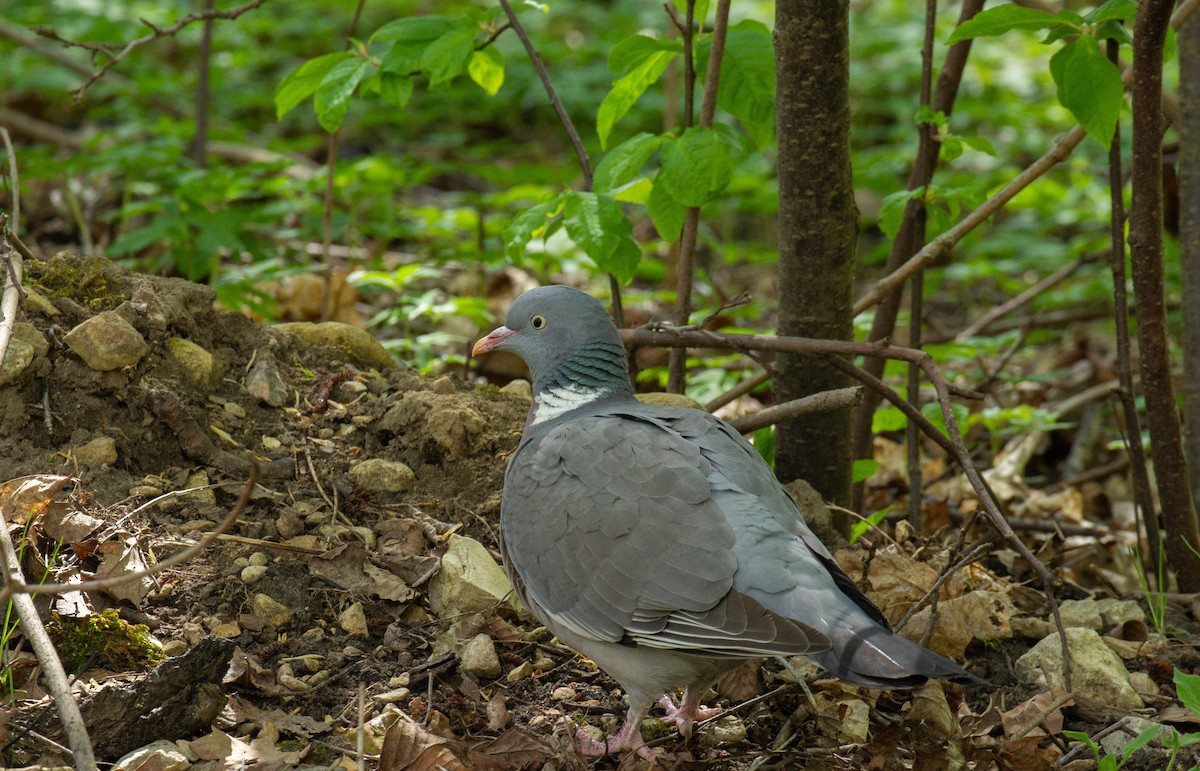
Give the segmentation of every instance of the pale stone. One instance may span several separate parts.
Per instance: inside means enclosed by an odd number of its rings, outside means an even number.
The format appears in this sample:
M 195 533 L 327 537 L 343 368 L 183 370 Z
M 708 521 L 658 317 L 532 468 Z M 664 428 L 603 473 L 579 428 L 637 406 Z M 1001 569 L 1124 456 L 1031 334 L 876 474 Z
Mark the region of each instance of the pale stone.
M 48 354 L 49 350 L 49 344 L 44 336 L 38 329 L 28 322 L 16 322 L 13 326 L 12 339 L 16 340 L 20 340 L 30 345 L 33 349 L 35 355 L 40 356 L 44 356 Z
M 29 343 L 14 336 L 9 339 L 9 344 L 0 367 L 0 386 L 7 385 L 17 380 L 33 362 L 35 355 L 35 350 Z
M 212 389 L 218 385 L 223 374 L 223 368 L 220 363 L 211 353 L 201 346 L 185 338 L 175 337 L 167 341 L 168 348 L 183 374 L 185 381 L 193 386 L 205 389 Z
M 501 388 L 500 391 L 507 394 L 518 397 L 526 401 L 532 401 L 532 387 L 529 381 L 522 379 L 518 379 L 510 382 Z
M 73 450 L 73 455 L 78 462 L 85 466 L 100 467 L 112 466 L 117 461 L 118 457 L 115 440 L 110 437 L 102 436 L 95 438 Z
M 113 771 L 135 771 L 152 768 L 156 771 L 186 771 L 191 765 L 188 759 L 173 742 L 166 740 L 159 740 L 130 752 L 119 759 L 112 767 Z
M 244 383 L 247 392 L 254 398 L 260 402 L 277 407 L 283 406 L 288 403 L 289 392 L 286 384 L 273 360 L 266 357 L 256 360 L 246 375 Z
M 264 577 L 268 569 L 266 566 L 258 565 L 250 565 L 240 570 L 240 580 L 247 586 L 256 584 Z
M 375 458 L 366 460 L 350 468 L 349 473 L 356 483 L 369 492 L 400 493 L 409 489 L 415 481 L 415 474 L 405 463 Z
M 636 398 L 642 403 L 659 406 L 686 408 L 697 409 L 703 411 L 703 405 L 691 398 L 681 394 L 668 393 L 663 392 L 638 393 Z
M 442 558 L 440 569 L 430 581 L 429 608 L 440 617 L 458 616 L 462 614 L 485 610 L 507 600 L 516 609 L 518 603 L 508 576 L 483 545 L 476 540 L 455 534 L 450 536 L 447 551 Z
M 1080 627 L 1066 628 L 1067 643 L 1071 658 L 1072 685 L 1075 693 L 1082 697 L 1126 711 L 1141 709 L 1144 703 L 1129 682 L 1129 675 L 1121 659 L 1107 647 L 1098 633 L 1093 630 Z M 1021 681 L 1034 687 L 1064 691 L 1062 650 L 1058 632 L 1044 638 L 1016 661 L 1015 672 Z
M 700 735 L 701 742 L 706 746 L 715 747 L 739 743 L 746 739 L 747 732 L 745 724 L 735 715 L 726 715 L 703 729 Z
M 291 333 L 307 343 L 326 345 L 343 351 L 354 363 L 382 370 L 396 365 L 393 358 L 383 346 L 366 331 L 345 323 L 331 321 L 322 323 L 297 322 L 278 324 L 271 328 L 275 332 Z
M 291 622 L 293 615 L 290 608 L 266 594 L 258 593 L 251 598 L 251 608 L 254 615 L 265 620 L 271 625 L 277 627 L 283 627 Z
M 500 676 L 502 669 L 493 640 L 487 634 L 478 634 L 465 645 L 459 653 L 460 665 L 461 669 L 480 678 L 493 679 Z
M 355 602 L 339 614 L 338 618 L 340 627 L 351 637 L 368 637 L 368 627 L 362 602 Z
M 142 335 L 131 325 L 115 312 L 105 311 L 82 322 L 64 336 L 64 343 L 92 369 L 100 371 L 108 371 L 137 364 L 149 349 Z

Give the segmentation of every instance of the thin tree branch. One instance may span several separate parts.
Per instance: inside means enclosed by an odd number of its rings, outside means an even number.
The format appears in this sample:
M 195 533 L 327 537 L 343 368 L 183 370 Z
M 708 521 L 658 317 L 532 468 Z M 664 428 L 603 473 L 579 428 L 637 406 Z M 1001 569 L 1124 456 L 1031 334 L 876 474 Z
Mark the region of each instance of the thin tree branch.
M 1083 265 L 1097 261 L 1101 255 L 1092 254 L 1082 256 L 1063 266 L 1017 295 L 990 310 L 955 336 L 958 341 L 966 340 L 983 332 L 990 324 L 1029 302 L 1070 276 Z M 1118 158 L 1118 173 L 1120 164 Z
M 764 370 L 743 381 L 733 388 L 721 394 L 704 405 L 706 411 L 711 413 L 732 402 L 748 394 L 756 388 L 771 379 L 771 375 L 769 371 Z
M 11 221 L 11 228 L 13 232 L 20 232 L 20 203 L 19 174 L 14 147 L 7 129 L 0 127 L 0 139 L 3 143 L 8 159 L 9 178 L 12 192 Z M 19 286 L 21 281 L 14 279 L 14 283 Z M 0 362 L 4 358 L 0 353 Z
M 695 253 L 698 236 L 700 207 L 688 207 L 681 234 L 676 273 L 676 299 L 674 311 L 674 320 L 677 325 L 687 325 L 690 315 Z M 712 37 L 712 42 L 704 85 L 704 91 L 699 119 L 699 127 L 711 127 L 714 118 L 729 17 L 730 0 L 718 0 Z M 671 349 L 668 365 L 668 392 L 682 393 L 685 385 L 687 349 Z M 692 97 L 689 91 L 687 98 L 689 102 Z
M 849 387 L 832 391 L 822 392 L 766 408 L 757 412 L 744 415 L 728 422 L 740 433 L 746 434 L 784 420 L 789 420 L 801 415 L 849 408 L 861 402 L 864 390 L 862 387 Z
M 564 129 L 574 150 L 584 177 L 585 189 L 589 191 L 593 190 L 593 172 L 587 152 L 573 122 L 561 102 L 550 78 L 548 70 L 508 0 L 499 0 L 511 26 L 521 41 L 543 85 L 555 113 Z M 620 285 L 615 276 L 609 273 L 610 290 L 612 297 L 614 317 L 618 327 L 624 326 L 624 315 L 620 289 Z
M 81 101 L 83 96 L 89 88 L 136 49 L 161 38 L 173 36 L 185 27 L 195 22 L 211 19 L 221 19 L 232 20 L 264 4 L 268 0 L 252 0 L 244 5 L 225 11 L 208 10 L 184 16 L 169 27 L 163 28 L 157 27 L 145 19 L 140 20 L 153 31 L 149 34 L 129 42 L 98 69 L 92 72 L 81 86 L 72 90 L 76 102 Z M 99 53 L 110 54 L 111 47 L 105 44 L 94 44 L 70 40 L 62 37 L 53 29 L 38 27 L 33 30 L 41 36 L 57 41 L 68 47 L 79 47 L 93 51 L 94 55 Z

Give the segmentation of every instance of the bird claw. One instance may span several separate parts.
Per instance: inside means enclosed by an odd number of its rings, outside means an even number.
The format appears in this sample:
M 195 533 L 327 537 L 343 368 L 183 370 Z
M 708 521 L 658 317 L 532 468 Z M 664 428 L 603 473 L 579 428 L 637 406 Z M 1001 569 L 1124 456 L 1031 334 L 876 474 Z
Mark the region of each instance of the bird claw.
M 591 757 L 600 757 L 605 755 L 636 751 L 647 762 L 654 766 L 656 759 L 656 755 L 645 743 L 641 736 L 639 728 L 635 726 L 631 729 L 628 725 L 623 725 L 616 735 L 600 740 L 593 739 L 581 728 L 577 729 L 575 735 L 575 748 L 580 754 Z
M 690 736 L 694 723 L 714 717 L 722 713 L 720 708 L 708 708 L 696 703 L 690 703 L 686 697 L 678 706 L 669 696 L 663 695 L 658 703 L 665 710 L 664 721 L 674 723 L 680 734 L 686 738 Z

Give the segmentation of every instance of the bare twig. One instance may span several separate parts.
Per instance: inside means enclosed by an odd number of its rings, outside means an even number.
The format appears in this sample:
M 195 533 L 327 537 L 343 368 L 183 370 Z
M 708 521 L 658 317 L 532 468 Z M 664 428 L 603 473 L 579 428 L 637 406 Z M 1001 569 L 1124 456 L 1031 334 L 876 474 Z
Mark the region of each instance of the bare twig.
M 543 85 L 554 111 L 565 131 L 575 153 L 584 177 L 586 190 L 593 190 L 593 172 L 587 152 L 573 122 L 563 106 L 551 81 L 548 70 L 508 0 L 500 0 L 500 4 L 505 12 L 511 26 L 516 33 L 527 53 Z M 619 281 L 610 273 L 609 278 L 612 297 L 614 317 L 618 327 L 624 326 L 624 316 Z
M 210 98 L 211 49 L 213 20 L 211 16 L 204 20 L 197 65 L 198 72 L 196 108 L 195 114 L 196 128 L 192 149 L 193 159 L 198 167 L 205 167 L 207 159 L 208 129 Z M 212 12 L 214 8 L 214 0 L 205 0 L 205 13 Z
M 268 0 L 252 0 L 244 5 L 224 11 L 208 10 L 184 16 L 169 27 L 159 28 L 143 18 L 141 22 L 151 29 L 151 33 L 129 42 L 115 54 L 111 54 L 111 49 L 115 47 L 107 44 L 96 44 L 70 40 L 62 37 L 54 30 L 40 27 L 33 30 L 38 34 L 59 42 L 68 47 L 79 47 L 92 51 L 93 55 L 102 54 L 112 56 L 100 68 L 92 72 L 81 86 L 72 90 L 77 102 L 81 101 L 83 96 L 89 88 L 136 49 L 161 38 L 173 36 L 185 27 L 195 22 L 211 19 L 235 19 L 243 14 L 264 4 Z
M 743 381 L 733 388 L 718 396 L 704 405 L 706 411 L 713 412 L 751 392 L 756 388 L 771 379 L 771 372 L 764 370 Z
M 700 211 L 699 207 L 689 207 L 686 212 L 679 245 L 676 273 L 674 320 L 677 325 L 686 325 L 690 316 L 695 253 L 698 234 Z M 712 126 L 715 110 L 729 17 L 730 0 L 718 0 L 713 31 L 711 37 L 712 42 L 704 85 L 704 91 L 698 125 L 706 128 Z M 668 392 L 682 393 L 685 385 L 687 349 L 671 349 L 668 365 Z M 692 99 L 690 91 L 686 99 Z
M 959 333 L 955 339 L 962 341 L 979 334 L 995 321 L 1029 302 L 1071 275 L 1082 266 L 1099 260 L 1100 254 L 1082 256 L 1063 266 L 1017 295 L 990 310 Z M 1119 155 L 1119 145 L 1114 137 L 1114 145 Z M 1118 156 L 1118 174 L 1120 168 Z M 1121 186 L 1118 182 L 1118 193 Z
M 324 294 L 322 300 L 321 320 L 327 321 L 331 320 L 334 309 L 334 301 L 336 270 L 344 265 L 342 259 L 335 260 L 331 252 L 332 238 L 332 227 L 339 132 L 339 128 L 327 134 L 326 143 L 326 176 L 322 212 L 322 255 L 324 271 Z M 353 17 L 345 34 L 343 50 L 349 49 L 366 0 L 358 0 Z
M 814 394 L 773 406 L 729 421 L 732 426 L 742 434 L 750 433 L 760 428 L 805 414 L 830 411 L 852 407 L 862 401 L 863 387 L 850 387 Z
M 53 594 L 71 591 L 91 591 L 110 588 L 154 576 L 169 568 L 190 560 L 214 542 L 231 527 L 246 508 L 259 478 L 260 470 L 256 463 L 251 463 L 248 479 L 236 503 L 215 529 L 204 534 L 199 541 L 141 571 L 74 583 L 14 584 L 10 583 L 0 590 L 0 601 L 11 595 L 15 601 L 18 597 L 37 594 Z
M 8 159 L 9 176 L 12 192 L 11 223 L 12 232 L 20 232 L 20 202 L 19 175 L 15 151 L 9 134 L 6 128 L 0 127 L 0 134 Z M 19 286 L 20 281 L 13 281 Z

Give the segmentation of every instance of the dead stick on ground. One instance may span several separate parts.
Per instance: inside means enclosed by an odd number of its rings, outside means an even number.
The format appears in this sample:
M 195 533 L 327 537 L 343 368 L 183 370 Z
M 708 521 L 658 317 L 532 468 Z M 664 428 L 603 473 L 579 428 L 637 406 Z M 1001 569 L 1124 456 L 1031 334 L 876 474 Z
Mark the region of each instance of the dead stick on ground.
M 756 430 L 800 415 L 844 409 L 855 406 L 862 401 L 864 389 L 860 386 L 826 391 L 766 408 L 758 412 L 745 415 L 728 422 L 740 433 L 745 434 Z

